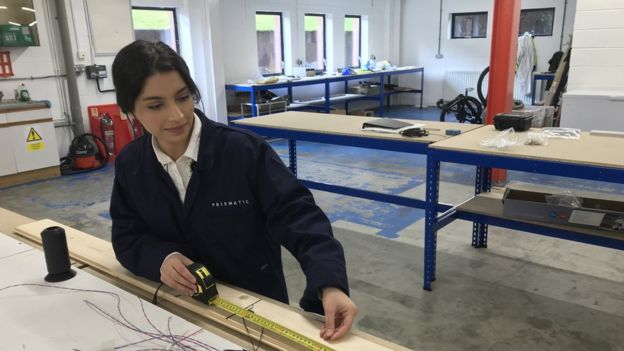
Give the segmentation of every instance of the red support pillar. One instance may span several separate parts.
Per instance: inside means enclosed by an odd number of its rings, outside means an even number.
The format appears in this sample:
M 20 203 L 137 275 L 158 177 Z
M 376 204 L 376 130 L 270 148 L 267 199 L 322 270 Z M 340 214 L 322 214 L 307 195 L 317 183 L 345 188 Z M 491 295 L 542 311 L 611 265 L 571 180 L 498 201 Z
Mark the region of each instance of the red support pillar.
M 496 114 L 504 112 L 511 112 L 512 108 L 515 72 L 519 27 L 519 20 L 521 8 L 521 0 L 494 0 L 494 4 L 491 49 L 487 104 L 486 124 L 493 124 L 493 119 Z M 496 185 L 504 182 L 506 178 L 506 170 L 494 169 L 492 172 L 492 180 Z

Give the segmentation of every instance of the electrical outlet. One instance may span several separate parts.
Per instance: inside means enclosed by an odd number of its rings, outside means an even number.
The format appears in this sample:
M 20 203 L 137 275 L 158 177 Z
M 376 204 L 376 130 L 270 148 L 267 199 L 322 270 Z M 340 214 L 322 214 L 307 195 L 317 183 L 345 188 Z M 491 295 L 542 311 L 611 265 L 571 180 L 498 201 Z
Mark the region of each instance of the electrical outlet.
M 87 78 L 90 79 L 96 79 L 107 78 L 107 70 L 105 65 L 88 65 L 90 66 L 86 66 L 86 70 Z
M 86 53 L 83 51 L 77 51 L 77 59 L 82 60 L 84 60 L 86 57 Z

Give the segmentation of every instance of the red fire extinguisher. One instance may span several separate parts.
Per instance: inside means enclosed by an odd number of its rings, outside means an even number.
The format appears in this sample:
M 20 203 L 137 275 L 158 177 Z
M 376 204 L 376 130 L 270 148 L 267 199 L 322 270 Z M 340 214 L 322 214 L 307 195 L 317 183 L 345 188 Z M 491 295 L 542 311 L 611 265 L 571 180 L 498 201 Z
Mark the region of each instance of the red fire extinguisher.
M 100 130 L 102 135 L 102 139 L 104 140 L 106 151 L 109 155 L 115 155 L 115 136 L 114 125 L 113 120 L 108 113 L 103 113 L 100 117 Z

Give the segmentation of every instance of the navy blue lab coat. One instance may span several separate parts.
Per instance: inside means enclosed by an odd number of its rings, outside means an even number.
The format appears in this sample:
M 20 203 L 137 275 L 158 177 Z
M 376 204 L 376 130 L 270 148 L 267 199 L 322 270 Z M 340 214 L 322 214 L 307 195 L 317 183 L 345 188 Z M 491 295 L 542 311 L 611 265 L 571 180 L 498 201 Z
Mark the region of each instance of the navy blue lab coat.
M 279 246 L 284 246 L 299 262 L 306 276 L 307 286 L 299 304 L 304 310 L 323 313 L 317 290 L 330 286 L 339 288 L 348 294 L 348 289 L 343 248 L 333 237 L 330 222 L 314 201 L 312 195 L 296 178 L 264 139 L 252 133 L 210 121 L 201 112 L 196 110 L 202 122 L 198 159 L 189 182 L 184 203 L 180 199 L 174 184 L 155 156 L 149 134 L 127 145 L 116 159 L 114 183 L 110 207 L 112 222 L 112 244 L 117 258 L 122 265 L 133 273 L 160 282 L 160 267 L 167 254 L 178 251 L 194 261 L 203 263 L 217 279 L 287 303 L 288 299 Z

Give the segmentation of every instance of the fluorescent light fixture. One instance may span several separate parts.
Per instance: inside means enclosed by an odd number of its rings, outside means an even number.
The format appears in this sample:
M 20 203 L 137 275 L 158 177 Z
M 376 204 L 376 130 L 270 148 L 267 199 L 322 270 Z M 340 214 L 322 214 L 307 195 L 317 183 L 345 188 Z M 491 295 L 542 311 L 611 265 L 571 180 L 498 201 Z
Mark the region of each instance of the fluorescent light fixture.
M 10 24 L 16 26 L 21 26 L 21 24 L 15 22 L 9 21 L 7 22 Z
M 0 9 L 3 10 L 5 10 L 9 8 L 6 6 L 0 6 Z
M 33 8 L 25 7 L 21 7 L 22 10 L 32 12 L 34 12 L 32 13 L 36 12 Z
M 31 27 L 37 24 L 37 21 L 34 21 L 30 23 L 29 26 Z

